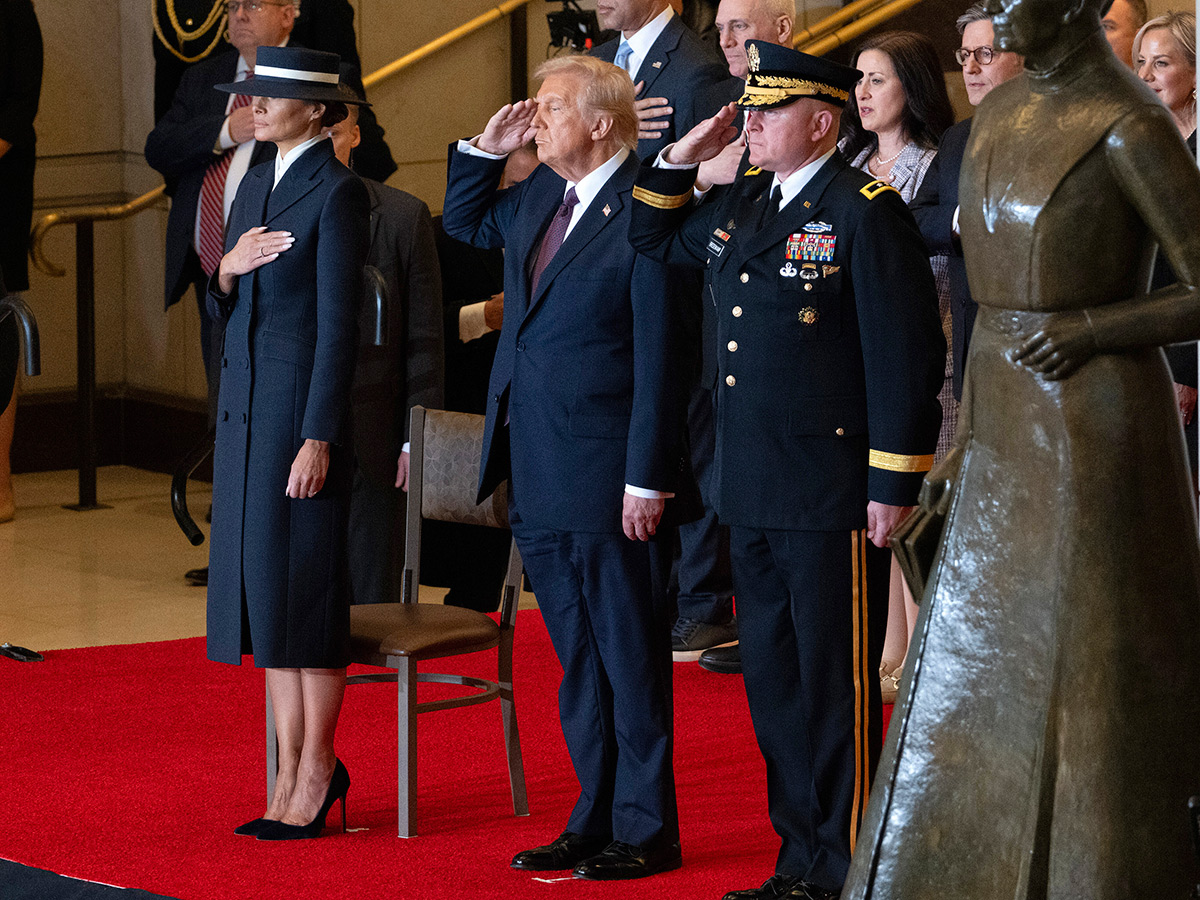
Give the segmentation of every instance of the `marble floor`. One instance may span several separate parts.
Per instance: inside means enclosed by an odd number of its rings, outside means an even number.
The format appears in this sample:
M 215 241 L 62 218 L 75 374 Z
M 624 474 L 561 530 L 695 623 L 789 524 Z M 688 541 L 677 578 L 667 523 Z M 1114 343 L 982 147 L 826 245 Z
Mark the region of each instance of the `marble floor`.
M 191 547 L 170 512 L 170 476 L 117 465 L 99 469 L 97 494 L 99 502 L 112 508 L 80 512 L 62 508 L 78 500 L 78 482 L 75 470 L 14 475 L 17 510 L 14 520 L 0 525 L 0 642 L 41 650 L 134 643 L 199 636 L 205 633 L 205 588 L 187 585 L 182 573 L 207 564 L 208 544 Z M 209 484 L 191 481 L 187 495 L 194 516 L 206 509 L 212 496 Z M 444 589 L 421 587 L 422 602 L 441 601 Z M 523 595 L 521 608 L 535 605 L 531 595 Z

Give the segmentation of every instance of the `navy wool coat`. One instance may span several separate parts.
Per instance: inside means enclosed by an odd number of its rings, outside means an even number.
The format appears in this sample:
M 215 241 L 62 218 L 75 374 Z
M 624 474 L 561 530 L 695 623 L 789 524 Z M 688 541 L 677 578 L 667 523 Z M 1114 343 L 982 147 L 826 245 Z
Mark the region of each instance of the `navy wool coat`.
M 216 438 L 212 541 L 208 595 L 208 655 L 212 660 L 239 663 L 241 654 L 253 652 L 255 665 L 267 667 L 340 667 L 348 663 L 349 599 L 345 541 L 352 471 L 348 414 L 351 382 L 355 366 L 362 274 L 368 246 L 369 199 L 362 181 L 334 158 L 330 141 L 315 144 L 291 165 L 273 192 L 274 162 L 254 167 L 240 185 L 227 229 L 227 252 L 248 229 L 261 225 L 293 233 L 296 243 L 276 259 L 243 276 L 229 295 L 222 295 L 214 275 L 208 298 L 210 314 L 226 320 Z M 331 442 L 331 464 L 324 487 L 311 499 L 291 499 L 284 494 L 293 461 L 305 438 Z

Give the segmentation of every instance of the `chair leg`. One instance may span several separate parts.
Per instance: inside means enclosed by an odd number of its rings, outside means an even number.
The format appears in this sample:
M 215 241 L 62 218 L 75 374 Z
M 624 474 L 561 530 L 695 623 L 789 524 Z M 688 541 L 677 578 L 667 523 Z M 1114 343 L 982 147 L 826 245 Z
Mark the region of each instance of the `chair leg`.
M 407 657 L 398 657 L 388 661 L 395 664 L 397 672 L 398 704 L 398 835 L 403 838 L 416 835 L 417 774 L 417 756 L 416 665 Z
M 277 773 L 278 750 L 277 743 L 277 735 L 270 692 L 269 687 L 265 689 L 266 698 L 265 703 L 266 759 L 267 805 L 270 806 L 273 794 Z
M 512 682 L 512 666 L 513 634 L 511 629 L 506 629 L 502 635 L 498 655 L 498 683 L 500 687 L 500 702 L 504 740 L 515 816 L 529 816 L 526 787 Z

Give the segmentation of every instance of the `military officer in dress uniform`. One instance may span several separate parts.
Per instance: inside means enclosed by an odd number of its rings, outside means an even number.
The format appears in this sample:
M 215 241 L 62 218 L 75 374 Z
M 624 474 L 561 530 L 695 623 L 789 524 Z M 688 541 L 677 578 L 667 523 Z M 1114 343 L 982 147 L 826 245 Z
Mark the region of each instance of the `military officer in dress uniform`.
M 725 900 L 823 900 L 836 897 L 844 881 L 882 737 L 878 669 L 887 610 L 890 534 L 916 500 L 922 478 L 932 463 L 941 414 L 938 396 L 945 356 L 934 283 L 923 241 L 897 191 L 848 165 L 835 151 L 841 110 L 860 75 L 856 70 L 763 41 L 747 41 L 748 81 L 738 106 L 746 111 L 747 166 L 719 202 L 692 206 L 697 164 L 716 155 L 733 138 L 734 103 L 641 166 L 634 193 L 631 241 L 641 252 L 660 260 L 703 267 L 718 317 L 716 500 L 719 518 L 729 525 L 745 684 L 758 742 L 767 764 L 769 812 L 782 843 L 775 874 L 760 888 L 730 892 Z

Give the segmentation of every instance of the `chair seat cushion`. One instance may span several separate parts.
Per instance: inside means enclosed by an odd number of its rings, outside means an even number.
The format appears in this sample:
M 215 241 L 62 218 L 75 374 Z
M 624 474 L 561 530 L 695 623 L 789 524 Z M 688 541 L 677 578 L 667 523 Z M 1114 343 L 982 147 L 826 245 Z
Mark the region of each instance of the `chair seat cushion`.
M 351 651 L 354 662 L 386 666 L 386 656 L 405 656 L 415 659 L 426 659 L 485 650 L 499 645 L 500 628 L 497 622 L 487 615 L 473 610 L 436 604 L 385 603 L 351 606 Z

